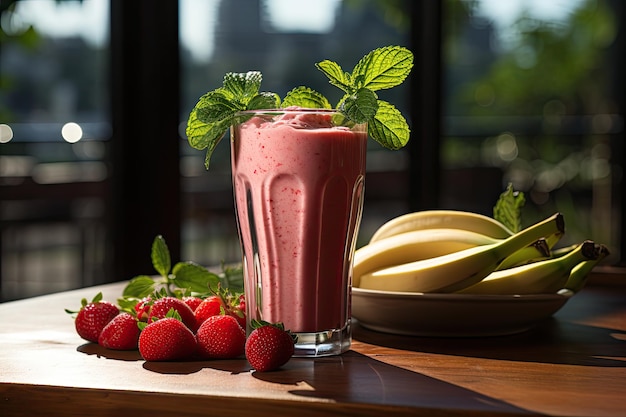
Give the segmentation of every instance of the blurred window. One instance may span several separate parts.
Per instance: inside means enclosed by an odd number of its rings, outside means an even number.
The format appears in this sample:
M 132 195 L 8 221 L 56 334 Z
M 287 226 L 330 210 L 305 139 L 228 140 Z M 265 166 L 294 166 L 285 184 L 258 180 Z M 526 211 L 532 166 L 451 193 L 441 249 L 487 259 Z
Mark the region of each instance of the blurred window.
M 105 194 L 108 169 L 106 161 L 107 143 L 110 135 L 108 79 L 108 56 L 109 6 L 107 0 L 61 1 L 49 0 L 26 0 L 14 2 L 3 2 L 0 24 L 0 211 L 2 252 L 1 263 L 1 300 L 13 299 L 100 283 L 106 281 L 105 252 L 106 231 L 103 220 L 106 210 Z
M 388 45 L 408 45 L 410 32 L 408 18 L 400 2 L 365 0 L 321 0 L 313 2 L 306 0 L 180 0 L 180 27 L 182 70 L 182 94 L 181 137 L 185 138 L 184 130 L 189 112 L 201 95 L 222 85 L 225 72 L 261 71 L 263 75 L 262 90 L 275 92 L 282 96 L 295 87 L 305 85 L 326 95 L 333 104 L 340 98 L 340 91 L 329 84 L 326 78 L 314 65 L 327 58 L 337 62 L 349 72 L 362 56 L 378 47 Z M 193 150 L 184 139 L 181 143 L 181 172 L 183 179 L 183 258 L 214 265 L 223 261 L 240 262 L 240 254 L 233 206 L 228 139 L 223 140 L 216 149 L 208 173 L 204 168 L 204 153 Z M 361 234 L 365 240 L 381 222 L 408 209 L 408 157 L 405 151 L 388 151 L 371 142 L 368 154 L 368 182 Z M 381 97 L 394 103 L 408 118 L 410 102 L 406 83 L 399 87 L 380 93 Z
M 526 194 L 525 223 L 530 224 L 558 211 L 565 215 L 567 231 L 562 244 L 576 243 L 588 238 L 607 244 L 612 248 L 613 260 L 618 259 L 622 237 L 617 226 L 622 221 L 620 190 L 622 182 L 623 156 L 619 150 L 623 139 L 623 91 L 618 90 L 620 74 L 615 72 L 617 33 L 624 28 L 616 16 L 616 2 L 604 0 L 578 0 L 565 2 L 530 0 L 451 0 L 445 2 L 443 21 L 444 109 L 442 149 L 443 186 L 443 206 L 490 213 L 491 205 L 508 182 Z
M 428 183 L 439 185 L 426 190 L 439 207 L 475 211 L 490 215 L 497 197 L 509 181 L 527 197 L 523 220 L 527 225 L 560 210 L 568 223 L 564 244 L 588 238 L 610 245 L 615 263 L 624 251 L 622 202 L 623 178 L 623 84 L 619 70 L 623 70 L 623 4 L 618 0 L 543 1 L 539 0 L 446 0 L 434 3 L 395 0 L 178 0 L 180 59 L 165 59 L 158 65 L 181 70 L 179 140 L 180 174 L 182 212 L 180 259 L 210 265 L 241 260 L 233 206 L 228 139 L 218 145 L 209 172 L 204 169 L 204 154 L 189 147 L 184 133 L 188 114 L 203 93 L 221 86 L 224 73 L 258 70 L 264 75 L 262 89 L 283 95 L 296 86 L 307 85 L 336 102 L 341 94 L 313 64 L 330 58 L 349 70 L 369 50 L 392 44 L 412 46 L 416 55 L 415 82 L 380 92 L 381 98 L 394 103 L 407 117 L 413 132 L 412 143 L 429 144 L 441 157 L 428 159 L 413 150 L 387 151 L 371 141 L 368 150 L 366 199 L 359 244 L 363 244 L 382 222 L 416 208 L 415 194 Z M 126 123 L 135 119 L 134 108 L 111 95 L 109 79 L 113 62 L 115 75 L 125 74 L 118 61 L 111 59 L 110 16 L 119 30 L 132 28 L 139 15 L 144 22 L 119 38 L 131 47 L 146 40 L 140 38 L 174 15 L 155 13 L 149 2 L 125 3 L 114 0 L 10 0 L 0 2 L 0 301 L 128 278 L 108 274 L 113 261 L 106 258 L 115 238 L 111 238 L 111 167 L 120 162 L 111 160 L 111 109 Z M 157 226 L 180 220 L 155 216 L 145 219 Z M 156 75 L 136 90 L 145 92 L 161 81 Z M 150 156 L 139 155 L 129 163 L 150 166 Z M 426 118 L 441 102 L 441 117 Z M 125 203 L 115 191 L 118 213 Z M 410 172 L 418 172 L 425 178 L 410 178 Z M 132 234 L 138 230 L 123 230 L 120 236 Z M 431 55 L 440 49 L 441 61 Z M 161 41 L 174 40 L 169 32 Z M 426 20 L 440 12 L 441 18 Z M 441 135 L 423 135 L 441 130 Z

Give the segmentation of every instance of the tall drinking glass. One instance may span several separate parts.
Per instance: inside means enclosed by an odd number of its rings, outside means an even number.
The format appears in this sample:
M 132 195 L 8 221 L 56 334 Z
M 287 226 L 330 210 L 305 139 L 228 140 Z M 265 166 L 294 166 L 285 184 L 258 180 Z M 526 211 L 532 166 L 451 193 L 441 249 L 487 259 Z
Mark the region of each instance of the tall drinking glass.
M 367 137 L 367 124 L 349 124 L 339 112 L 332 110 L 310 109 L 282 109 L 242 112 L 237 115 L 239 122 L 231 127 L 232 173 L 239 234 L 242 248 L 248 325 L 252 319 L 282 323 L 298 337 L 294 356 L 321 356 L 339 354 L 349 349 L 351 343 L 350 310 L 352 263 L 363 204 Z

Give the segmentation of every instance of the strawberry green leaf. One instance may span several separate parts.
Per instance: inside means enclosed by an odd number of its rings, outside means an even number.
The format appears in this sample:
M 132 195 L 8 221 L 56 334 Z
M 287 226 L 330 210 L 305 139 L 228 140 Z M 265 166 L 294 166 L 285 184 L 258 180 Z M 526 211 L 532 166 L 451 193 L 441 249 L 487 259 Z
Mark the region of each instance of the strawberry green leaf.
M 368 133 L 370 137 L 387 149 L 396 150 L 401 148 L 408 143 L 410 136 L 410 130 L 406 121 L 400 112 L 392 104 L 378 99 L 378 110 L 375 117 L 368 122 Z
M 171 267 L 171 259 L 169 250 L 165 242 L 164 238 L 160 235 L 155 237 L 152 245 L 151 256 L 153 266 L 156 271 L 162 276 L 167 277 L 170 271 Z
M 135 277 L 129 281 L 123 291 L 123 297 L 129 297 L 142 298 L 147 296 L 151 294 L 154 290 L 156 286 L 156 282 L 150 277 L 146 275 L 141 275 Z
M 388 46 L 371 51 L 358 62 L 352 73 L 353 87 L 359 88 L 366 87 L 373 91 L 395 87 L 403 82 L 409 74 L 413 66 L 413 55 L 408 49 L 397 46 Z
M 525 204 L 525 198 L 523 193 L 514 191 L 513 186 L 510 182 L 506 190 L 501 194 L 493 210 L 494 218 L 502 223 L 514 232 L 518 232 L 522 230 L 522 209 Z
M 218 275 L 209 271 L 208 269 L 194 262 L 180 262 L 174 265 L 172 283 L 180 288 L 188 289 L 191 292 L 206 293 L 217 287 L 220 280 Z
M 219 275 L 220 283 L 222 288 L 227 289 L 232 293 L 241 293 L 244 291 L 243 286 L 243 267 L 240 265 L 236 267 L 229 267 L 222 265 L 222 271 Z
M 352 86 L 352 82 L 350 74 L 344 72 L 340 66 L 336 63 L 329 60 L 325 60 L 315 64 L 318 69 L 326 75 L 329 79 L 330 84 L 335 86 L 347 93 L 351 93 L 353 91 Z
M 122 298 L 118 298 L 117 303 L 120 308 L 121 311 L 128 312 L 129 314 L 136 315 L 135 306 L 140 302 L 141 298 L 129 297 L 124 297 Z
M 174 318 L 182 322 L 183 322 L 182 318 L 177 310 L 171 307 L 165 315 L 166 318 Z
M 282 105 L 284 108 L 293 106 L 297 106 L 305 108 L 310 108 L 331 109 L 332 107 L 330 103 L 326 98 L 326 97 L 316 91 L 309 88 L 301 86 L 295 88 L 289 92 L 288 92 L 283 101 Z

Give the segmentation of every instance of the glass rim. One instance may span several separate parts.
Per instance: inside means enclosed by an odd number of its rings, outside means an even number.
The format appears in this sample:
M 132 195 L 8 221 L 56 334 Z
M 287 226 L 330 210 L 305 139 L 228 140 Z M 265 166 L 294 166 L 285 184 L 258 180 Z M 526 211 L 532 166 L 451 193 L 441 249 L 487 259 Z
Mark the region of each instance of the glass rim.
M 236 111 L 235 115 L 256 115 L 260 114 L 265 115 L 294 114 L 300 113 L 311 114 L 319 113 L 320 114 L 343 114 L 340 110 L 336 109 L 316 108 L 276 108 L 272 109 L 257 109 Z

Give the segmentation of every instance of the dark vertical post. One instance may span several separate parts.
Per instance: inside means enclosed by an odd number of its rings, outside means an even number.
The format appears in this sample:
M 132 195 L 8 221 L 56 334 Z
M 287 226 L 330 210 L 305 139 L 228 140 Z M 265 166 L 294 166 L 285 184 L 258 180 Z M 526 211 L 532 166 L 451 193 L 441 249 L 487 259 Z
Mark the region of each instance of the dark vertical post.
M 613 136 L 612 151 L 613 166 L 620 167 L 619 173 L 614 174 L 615 190 L 614 194 L 617 201 L 612 204 L 622 209 L 619 210 L 620 238 L 620 248 L 618 266 L 626 266 L 626 212 L 625 208 L 626 200 L 626 180 L 623 174 L 626 169 L 626 156 L 625 133 L 623 123 L 625 119 L 625 101 L 626 89 L 624 81 L 624 72 L 626 69 L 624 64 L 625 46 L 625 31 L 626 20 L 624 2 L 620 0 L 611 0 L 610 5 L 615 15 L 618 28 L 615 40 L 609 49 L 610 57 L 610 61 L 612 68 L 612 77 L 609 84 L 612 89 L 615 106 L 621 118 L 622 122 L 618 132 Z
M 408 146 L 411 158 L 410 169 L 410 187 L 409 206 L 411 210 L 424 210 L 438 207 L 440 200 L 440 155 L 442 108 L 442 79 L 441 44 L 442 2 L 436 0 L 408 1 L 411 13 L 411 47 L 415 56 L 415 63 L 410 82 L 410 93 L 413 101 L 411 107 L 411 117 L 412 136 Z
M 150 0 L 111 0 L 111 117 L 112 121 L 111 164 L 112 177 L 110 230 L 112 241 L 112 281 L 130 278 L 135 275 L 154 273 L 150 257 L 151 244 L 156 234 L 164 235 L 174 261 L 180 260 L 180 232 L 181 228 L 179 150 L 179 76 L 178 1 L 154 2 Z

